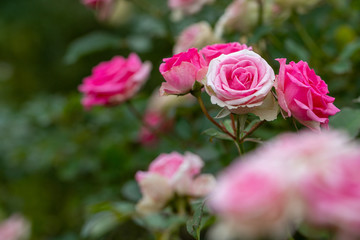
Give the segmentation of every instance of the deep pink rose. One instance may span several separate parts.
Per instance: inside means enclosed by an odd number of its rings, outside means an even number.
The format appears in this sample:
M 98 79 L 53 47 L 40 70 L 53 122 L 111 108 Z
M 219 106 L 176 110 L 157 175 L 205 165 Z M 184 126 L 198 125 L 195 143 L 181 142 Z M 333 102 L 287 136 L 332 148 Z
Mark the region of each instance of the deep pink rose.
M 202 54 L 203 55 L 205 59 L 207 64 L 209 64 L 211 60 L 218 57 L 222 54 L 226 54 L 225 55 L 245 49 L 252 50 L 252 47 L 249 47 L 245 44 L 241 44 L 237 42 L 233 42 L 231 43 L 225 43 L 215 44 L 207 46 L 200 50 L 200 54 Z
M 359 145 L 357 150 L 336 156 L 332 164 L 322 171 L 315 172 L 303 181 L 302 186 L 302 192 L 306 201 L 307 209 L 307 215 L 310 222 L 318 226 L 325 226 L 337 229 L 339 235 L 346 235 L 350 239 L 358 239 L 360 236 L 360 194 L 360 152 Z
M 328 128 L 328 117 L 335 114 L 340 111 L 333 103 L 335 99 L 327 95 L 329 92 L 326 83 L 317 75 L 316 75 L 314 70 L 309 68 L 308 63 L 301 61 L 297 63 L 293 62 L 286 64 L 286 59 L 277 59 L 280 64 L 279 76 L 277 74 L 275 87 L 280 107 L 284 110 L 289 117 L 292 116 L 298 120 L 299 122 L 313 130 L 319 130 L 321 125 Z
M 275 78 L 274 71 L 264 59 L 255 52 L 246 49 L 225 55 L 221 55 L 210 62 L 206 78 L 205 88 L 207 92 L 211 97 L 211 102 L 220 106 L 228 109 L 232 112 L 242 114 L 251 112 L 257 115 L 262 119 L 273 120 L 276 118 L 278 111 L 277 105 L 270 91 L 272 89 Z
M 83 84 L 79 86 L 79 91 L 83 92 L 84 96 L 81 103 L 88 109 L 95 105 L 117 105 L 129 99 L 135 95 L 148 78 L 151 68 L 151 63 L 149 62 L 142 63 L 138 56 L 134 52 L 126 59 L 120 56 L 116 56 L 107 62 L 103 62 L 93 68 L 91 76 L 84 78 Z
M 166 82 L 162 83 L 160 90 L 160 94 L 163 95 L 169 94 L 180 95 L 189 93 L 192 88 L 195 81 L 201 81 L 206 74 L 207 69 L 205 61 L 196 48 L 190 48 L 188 51 L 177 54 L 170 58 L 163 59 L 164 63 L 160 64 L 160 72 L 163 76 Z

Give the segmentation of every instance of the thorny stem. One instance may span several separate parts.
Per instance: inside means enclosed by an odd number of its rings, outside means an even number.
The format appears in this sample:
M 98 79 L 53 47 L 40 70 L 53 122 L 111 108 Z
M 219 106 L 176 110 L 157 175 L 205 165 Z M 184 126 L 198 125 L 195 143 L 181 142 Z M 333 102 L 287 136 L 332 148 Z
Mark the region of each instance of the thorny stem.
M 211 117 L 206 109 L 203 101 L 200 95 L 198 96 L 194 96 L 196 97 L 203 112 L 208 119 L 216 126 L 222 131 L 226 134 L 230 136 L 233 140 L 236 140 L 236 137 L 232 134 L 226 130 L 227 129 L 223 127 L 218 123 Z

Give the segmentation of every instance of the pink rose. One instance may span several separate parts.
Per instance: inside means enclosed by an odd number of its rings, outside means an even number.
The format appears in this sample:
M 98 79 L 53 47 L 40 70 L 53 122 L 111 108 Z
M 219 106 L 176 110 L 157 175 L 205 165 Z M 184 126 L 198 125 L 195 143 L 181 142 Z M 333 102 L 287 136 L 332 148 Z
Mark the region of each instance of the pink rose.
M 315 74 L 314 70 L 310 69 L 307 63 L 302 61 L 298 62 L 299 63 L 290 62 L 290 64 L 286 64 L 286 59 L 277 59 L 280 64 L 279 74 L 276 79 L 275 87 L 280 107 L 286 112 L 289 117 L 292 116 L 298 120 L 299 122 L 313 130 L 319 130 L 321 125 L 327 128 L 329 120 L 328 117 L 335 114 L 341 110 L 335 107 L 333 103 L 335 99 L 327 95 L 329 93 L 327 85 L 320 77 Z
M 254 52 L 246 49 L 225 55 L 221 55 L 210 62 L 206 79 L 205 88 L 207 92 L 211 97 L 211 102 L 220 106 L 228 109 L 232 112 L 240 114 L 253 113 L 260 117 L 260 119 L 273 120 L 276 118 L 278 111 L 277 105 L 270 91 L 272 89 L 275 78 L 274 71 L 264 59 Z
M 140 142 L 144 145 L 147 146 L 154 146 L 158 141 L 158 137 L 157 133 L 165 133 L 171 129 L 173 124 L 172 120 L 168 118 L 166 114 L 158 111 L 146 111 L 145 115 L 143 120 L 145 124 L 141 127 L 139 137 Z M 151 129 L 148 128 L 150 127 Z
M 211 191 L 215 181 L 213 177 L 209 175 L 201 175 L 197 176 L 200 172 L 204 164 L 200 157 L 188 152 L 183 155 L 176 152 L 173 152 L 169 154 L 161 154 L 151 163 L 147 172 L 139 171 L 137 172 L 135 177 L 140 186 L 144 198 L 140 200 L 138 210 L 144 213 L 157 211 L 164 207 L 168 201 L 172 198 L 175 193 L 183 196 L 202 197 L 207 195 Z M 161 188 L 162 193 L 156 193 L 156 189 L 159 189 L 159 185 L 164 186 Z M 142 211 L 142 209 L 146 209 L 146 211 Z
M 177 54 L 170 58 L 163 59 L 164 63 L 160 64 L 160 72 L 163 76 L 166 82 L 162 83 L 160 90 L 160 95 L 172 94 L 177 95 L 181 95 L 189 93 L 193 86 L 196 81 L 201 81 L 206 74 L 207 69 L 205 61 L 196 48 L 191 48 L 186 52 L 184 52 Z
M 359 173 L 360 169 L 360 150 L 359 145 L 356 150 L 340 155 L 331 160 L 332 164 L 322 171 L 313 172 L 308 178 L 304 178 L 301 186 L 302 193 L 305 199 L 307 208 L 307 214 L 309 221 L 317 226 L 323 226 L 337 229 L 338 236 L 347 236 L 347 239 L 359 239 L 360 235 L 360 177 Z
M 207 64 L 209 64 L 211 60 L 218 57 L 222 54 L 226 54 L 225 55 L 245 49 L 252 50 L 252 47 L 249 47 L 245 44 L 241 44 L 237 42 L 233 42 L 231 43 L 225 43 L 215 44 L 207 46 L 200 50 L 200 54 L 202 54 L 203 55 L 205 59 Z
M 129 99 L 135 95 L 148 78 L 151 68 L 151 63 L 149 62 L 142 63 L 138 56 L 134 53 L 129 55 L 128 59 L 118 56 L 107 62 L 103 62 L 93 68 L 92 75 L 83 79 L 83 84 L 79 86 L 79 91 L 84 92 L 84 97 L 82 101 L 83 106 L 88 109 L 95 105 L 117 105 Z
M 213 239 L 234 239 L 240 237 L 254 239 L 264 236 L 278 239 L 282 239 L 289 233 L 299 217 L 297 203 L 294 199 L 293 193 L 286 180 L 286 175 L 284 174 L 280 165 L 274 162 L 265 161 L 264 159 L 258 160 L 245 157 L 229 167 L 220 175 L 216 186 L 209 198 L 209 206 L 219 218 L 220 222 L 213 231 Z M 265 159 L 270 161 L 272 159 Z
M 11 217 L 4 221 L 0 223 L 0 239 L 3 240 L 15 240 L 26 239 L 29 237 L 30 233 L 30 226 L 29 222 L 20 215 L 12 215 Z
M 211 26 L 207 22 L 203 21 L 195 24 L 193 24 L 183 30 L 178 38 L 174 47 L 174 52 L 175 54 L 186 51 L 190 48 L 194 47 L 195 48 L 200 48 L 212 43 L 217 42 L 217 39 L 214 37 Z

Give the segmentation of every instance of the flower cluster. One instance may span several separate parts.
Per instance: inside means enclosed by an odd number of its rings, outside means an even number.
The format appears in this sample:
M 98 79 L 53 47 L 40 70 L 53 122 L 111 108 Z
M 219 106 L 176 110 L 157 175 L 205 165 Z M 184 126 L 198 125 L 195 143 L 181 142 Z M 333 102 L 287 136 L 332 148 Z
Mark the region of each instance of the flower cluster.
M 348 236 L 350 240 L 360 237 L 360 217 L 357 212 L 360 207 L 360 179 L 358 173 L 360 166 L 360 145 L 351 142 L 349 138 L 342 133 L 332 131 L 319 134 L 305 131 L 299 134 L 284 134 L 262 146 L 252 153 L 234 163 L 223 172 L 218 179 L 218 184 L 210 196 L 209 205 L 220 218 L 220 222 L 214 231 L 214 239 L 239 236 L 252 237 L 271 236 L 278 239 L 284 237 L 302 222 L 318 227 L 325 227 L 335 229 L 338 236 Z
M 270 121 L 276 119 L 278 114 L 278 105 L 271 91 L 274 85 L 280 106 L 287 116 L 292 116 L 306 126 L 314 130 L 319 130 L 321 125 L 327 127 L 328 117 L 337 113 L 340 110 L 333 105 L 334 99 L 326 94 L 329 94 L 326 83 L 304 62 L 286 64 L 286 59 L 278 59 L 280 66 L 279 74 L 275 76 L 274 70 L 262 57 L 253 51 L 251 47 L 237 43 L 208 45 L 199 51 L 195 48 L 177 54 L 170 58 L 165 58 L 159 69 L 165 80 L 160 90 L 162 95 L 167 94 L 183 95 L 191 92 L 196 81 L 204 83 L 206 91 L 211 98 L 211 102 L 236 114 L 243 114 L 252 113 L 260 117 L 260 119 Z

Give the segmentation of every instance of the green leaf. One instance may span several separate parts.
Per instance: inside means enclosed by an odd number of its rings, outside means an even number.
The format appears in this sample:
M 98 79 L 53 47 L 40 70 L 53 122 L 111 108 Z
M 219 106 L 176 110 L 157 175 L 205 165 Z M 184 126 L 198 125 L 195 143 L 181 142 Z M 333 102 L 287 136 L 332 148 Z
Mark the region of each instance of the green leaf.
M 224 140 L 228 140 L 232 141 L 233 139 L 231 137 L 224 133 L 212 128 L 206 130 L 202 133 L 207 135 L 210 136 L 210 140 L 213 140 L 211 139 L 216 138 Z
M 98 238 L 111 230 L 118 224 L 117 218 L 113 213 L 105 211 L 106 212 L 100 212 L 92 216 L 86 223 L 83 228 L 81 232 L 82 237 Z
M 228 131 L 233 134 L 234 134 L 234 130 L 232 125 L 232 121 L 230 119 L 226 119 L 223 123 L 227 131 Z
M 222 108 L 219 112 L 215 117 L 215 119 L 218 119 L 223 118 L 229 115 L 230 114 L 232 113 L 226 108 Z
M 285 47 L 287 51 L 293 54 L 299 58 L 300 59 L 306 61 L 308 61 L 310 53 L 309 55 L 309 52 L 303 46 L 299 44 L 295 41 L 291 39 L 286 39 L 285 42 Z
M 111 48 L 117 49 L 121 47 L 121 40 L 116 36 L 107 33 L 101 32 L 94 32 L 77 39 L 73 42 L 68 48 L 63 61 L 67 64 L 72 64 L 78 61 L 82 57 L 89 54 L 106 49 Z
M 331 127 L 339 129 L 343 129 L 347 131 L 350 135 L 351 137 L 355 137 L 359 134 L 360 128 L 360 109 L 343 108 L 339 113 L 338 113 L 334 116 L 330 117 L 330 118 L 329 122 Z

